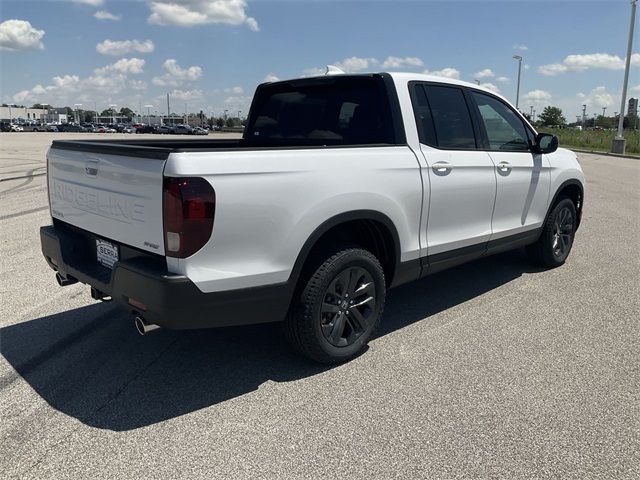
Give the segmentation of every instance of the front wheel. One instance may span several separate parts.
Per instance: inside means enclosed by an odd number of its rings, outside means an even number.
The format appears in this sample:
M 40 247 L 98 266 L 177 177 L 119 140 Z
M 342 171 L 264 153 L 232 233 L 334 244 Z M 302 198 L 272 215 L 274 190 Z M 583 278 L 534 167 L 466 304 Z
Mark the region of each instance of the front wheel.
M 573 244 L 577 223 L 577 217 L 575 205 L 571 199 L 567 198 L 562 198 L 554 207 L 549 214 L 544 224 L 541 235 L 537 242 L 527 247 L 527 252 L 532 260 L 536 263 L 544 267 L 553 268 L 564 264 L 571 250 Z
M 380 321 L 384 307 L 386 291 L 384 273 L 379 261 L 373 254 L 361 248 L 347 248 L 339 251 L 324 260 L 306 280 L 292 307 L 284 326 L 286 335 L 289 341 L 299 352 L 315 361 L 326 364 L 334 364 L 348 361 L 361 353 L 366 347 Z

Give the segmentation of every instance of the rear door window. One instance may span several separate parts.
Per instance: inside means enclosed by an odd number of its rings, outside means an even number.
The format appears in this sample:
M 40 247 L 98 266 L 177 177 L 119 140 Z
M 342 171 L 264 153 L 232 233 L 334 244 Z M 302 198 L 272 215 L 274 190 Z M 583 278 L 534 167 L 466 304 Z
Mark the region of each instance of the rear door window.
M 461 150 L 476 149 L 476 141 L 469 109 L 462 89 L 455 87 L 427 84 L 417 85 L 415 96 L 417 111 L 418 127 L 421 132 L 421 140 L 428 145 L 446 149 L 457 149 Z

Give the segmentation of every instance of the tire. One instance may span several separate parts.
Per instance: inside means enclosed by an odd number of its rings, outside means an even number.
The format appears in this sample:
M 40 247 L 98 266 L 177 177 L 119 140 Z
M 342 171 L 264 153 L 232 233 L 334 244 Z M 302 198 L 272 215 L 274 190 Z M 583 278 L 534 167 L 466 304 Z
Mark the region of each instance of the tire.
M 362 353 L 378 326 L 383 312 L 386 292 L 384 272 L 377 258 L 366 250 L 358 248 L 346 248 L 338 251 L 324 260 L 313 272 L 304 277 L 298 289 L 288 316 L 283 325 L 287 339 L 298 352 L 314 361 L 328 365 L 346 362 Z
M 571 199 L 567 198 L 560 198 L 549 214 L 544 224 L 541 235 L 537 242 L 527 247 L 527 252 L 531 260 L 535 263 L 543 267 L 550 268 L 554 268 L 564 264 L 571 250 L 574 240 L 577 223 L 577 215 L 575 205 Z

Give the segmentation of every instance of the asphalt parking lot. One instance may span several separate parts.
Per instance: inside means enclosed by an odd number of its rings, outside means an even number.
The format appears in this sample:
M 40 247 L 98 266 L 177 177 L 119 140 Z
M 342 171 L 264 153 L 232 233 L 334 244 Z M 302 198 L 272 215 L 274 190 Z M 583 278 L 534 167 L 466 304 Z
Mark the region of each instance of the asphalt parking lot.
M 275 325 L 188 332 L 159 331 L 141 338 L 136 332 L 131 317 L 109 304 L 92 301 L 87 286 L 58 287 L 39 250 L 38 227 L 49 223 L 43 155 L 54 134 L 0 133 L 0 478 L 400 478 L 640 478 L 640 160 L 578 154 L 588 181 L 583 221 L 570 258 L 563 267 L 546 272 L 532 267 L 521 251 L 502 254 L 450 270 L 391 291 L 380 332 L 364 355 L 344 366 L 328 368 L 311 364 L 290 352 Z

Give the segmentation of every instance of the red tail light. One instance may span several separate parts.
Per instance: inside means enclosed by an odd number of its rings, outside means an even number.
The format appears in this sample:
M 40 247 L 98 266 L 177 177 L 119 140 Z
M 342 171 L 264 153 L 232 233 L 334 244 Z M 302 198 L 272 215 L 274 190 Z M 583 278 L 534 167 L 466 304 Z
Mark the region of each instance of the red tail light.
M 211 237 L 213 226 L 215 210 L 215 192 L 212 186 L 205 179 L 197 177 L 165 177 L 163 184 L 163 193 L 165 252 L 167 256 L 185 258 L 193 254 L 202 248 Z

